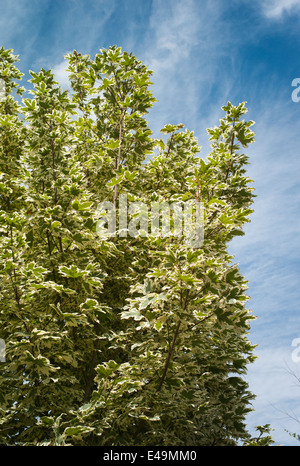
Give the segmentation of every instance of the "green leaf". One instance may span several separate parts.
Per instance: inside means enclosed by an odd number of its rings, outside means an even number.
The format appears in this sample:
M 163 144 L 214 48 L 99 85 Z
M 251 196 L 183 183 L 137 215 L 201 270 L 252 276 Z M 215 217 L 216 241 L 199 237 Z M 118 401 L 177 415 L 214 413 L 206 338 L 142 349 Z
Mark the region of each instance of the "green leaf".
M 61 226 L 61 222 L 60 222 L 56 220 L 55 222 L 54 220 L 51 224 L 51 228 L 56 229 L 57 229 Z
M 74 437 L 84 435 L 89 433 L 93 431 L 94 429 L 93 427 L 87 426 L 79 426 L 75 427 L 68 427 L 64 430 L 63 435 L 64 436 L 66 437 L 71 436 L 71 437 L 74 436 Z
M 77 199 L 72 202 L 72 206 L 75 210 L 80 211 L 84 211 L 89 210 L 89 209 L 93 204 L 93 202 L 91 201 L 85 201 L 81 202 Z
M 87 273 L 86 271 L 82 271 L 75 266 L 65 267 L 67 266 L 59 266 L 59 270 L 60 274 L 67 277 L 74 278 L 83 277 Z
M 224 214 L 222 214 L 219 218 L 220 222 L 225 225 L 233 225 L 235 222 L 234 218 L 228 216 Z
M 117 178 L 115 177 L 106 184 L 110 187 L 113 187 L 118 184 L 123 180 L 124 176 L 124 174 L 121 175 Z
M 155 294 L 148 294 L 147 296 L 140 301 L 139 309 L 144 309 L 148 307 L 148 305 L 157 300 L 157 295 Z
M 140 313 L 138 309 L 130 309 L 132 310 L 122 312 L 121 314 L 121 318 L 124 319 L 128 319 L 132 318 L 137 321 L 139 321 L 143 319 L 144 318 Z
M 125 174 L 125 178 L 130 181 L 133 181 L 136 177 L 136 176 L 138 173 L 138 171 L 135 171 L 131 173 L 127 170 L 123 173 Z
M 94 299 L 87 299 L 82 305 L 81 303 L 81 307 L 85 309 L 93 309 L 98 307 L 99 306 L 98 302 Z

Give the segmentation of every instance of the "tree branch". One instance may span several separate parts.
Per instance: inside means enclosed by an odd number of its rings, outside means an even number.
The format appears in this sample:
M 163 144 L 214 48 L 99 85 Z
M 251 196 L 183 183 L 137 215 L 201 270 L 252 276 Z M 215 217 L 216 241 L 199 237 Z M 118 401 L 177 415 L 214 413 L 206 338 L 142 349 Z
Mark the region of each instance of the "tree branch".
M 169 349 L 167 359 L 165 365 L 164 371 L 158 387 L 156 391 L 160 391 L 165 380 L 169 365 L 171 358 L 175 345 L 176 340 L 178 335 L 181 323 L 181 322 L 180 318 L 177 324 L 173 339 L 171 346 Z
M 160 391 L 165 380 L 170 362 L 175 345 L 179 332 L 181 324 L 181 319 L 179 319 L 176 328 L 173 338 L 171 346 L 169 348 L 168 354 L 165 365 L 163 374 L 158 387 L 156 391 Z M 186 309 L 188 301 L 188 297 L 190 290 L 188 289 L 186 293 L 185 299 L 183 307 L 183 311 Z

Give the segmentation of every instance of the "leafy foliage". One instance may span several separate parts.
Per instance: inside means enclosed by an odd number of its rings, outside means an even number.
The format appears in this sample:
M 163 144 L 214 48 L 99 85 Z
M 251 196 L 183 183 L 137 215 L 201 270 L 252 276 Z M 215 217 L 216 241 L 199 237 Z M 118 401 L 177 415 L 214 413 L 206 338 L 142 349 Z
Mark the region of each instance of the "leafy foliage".
M 66 56 L 72 92 L 61 90 L 51 71 L 31 72 L 32 98 L 17 99 L 25 91 L 16 84 L 22 75 L 15 65 L 18 59 L 11 50 L 0 49 L 0 76 L 5 82 L 6 97 L 0 102 L 0 336 L 6 342 L 6 362 L 0 364 L 0 441 L 10 445 L 231 445 L 249 438 L 245 425 L 245 416 L 251 409 L 252 394 L 243 378 L 248 364 L 254 360 L 253 348 L 247 337 L 252 314 L 247 308 L 247 283 L 226 248 L 234 236 L 243 234 L 242 228 L 252 211 L 253 189 L 244 169 L 249 159 L 240 151 L 254 141 L 253 122 L 241 119 L 247 111 L 244 102 L 235 107 L 228 101 L 219 126 L 209 130 L 212 151 L 205 160 L 199 157 L 200 147 L 192 131 L 184 130 L 182 124 L 164 126 L 161 139 L 153 138 L 145 117 L 155 101 L 149 89 L 151 73 L 136 57 L 114 46 L 91 57 L 74 52 Z M 118 196 L 123 193 L 133 202 L 183 202 L 190 199 L 200 201 L 204 209 L 205 238 L 200 249 L 189 249 L 181 237 L 157 235 L 99 238 L 96 227 L 99 216 L 97 204 L 109 200 L 119 211 Z

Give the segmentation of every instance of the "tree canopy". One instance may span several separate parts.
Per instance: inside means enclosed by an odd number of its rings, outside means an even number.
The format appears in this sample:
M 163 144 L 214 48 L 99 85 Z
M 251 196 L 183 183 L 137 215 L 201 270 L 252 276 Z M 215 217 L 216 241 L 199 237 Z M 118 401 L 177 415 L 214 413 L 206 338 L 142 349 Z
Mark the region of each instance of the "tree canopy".
M 249 160 L 242 150 L 254 141 L 253 122 L 243 120 L 247 110 L 244 102 L 234 106 L 229 102 L 222 108 L 224 114 L 217 127 L 208 130 L 212 150 L 206 158 L 201 158 L 197 137 L 181 124 L 163 126 L 160 138 L 154 138 L 145 117 L 155 101 L 150 89 L 152 72 L 132 54 L 114 46 L 100 51 L 93 58 L 75 51 L 67 55 L 70 90 L 62 90 L 51 70 L 31 71 L 31 94 L 18 84 L 23 75 L 16 66 L 18 58 L 11 50 L 0 49 L 0 79 L 4 89 L 0 103 L 0 337 L 5 343 L 5 361 L 0 362 L 0 442 L 9 445 L 230 445 L 249 440 L 245 420 L 253 398 L 245 379 L 248 364 L 254 360 L 253 347 L 248 338 L 252 313 L 247 307 L 247 283 L 227 248 L 234 236 L 243 235 L 243 226 L 252 212 L 253 188 L 245 168 Z M 175 231 L 174 212 L 187 204 L 200 206 L 201 214 L 196 219 L 203 235 L 197 245 L 187 241 L 187 225 L 194 226 L 195 210 L 178 217 L 186 220 L 185 227 Z M 110 206 L 109 215 L 123 216 L 122 225 L 116 224 L 114 234 L 105 234 L 104 209 L 105 204 Z M 148 231 L 153 205 L 163 210 L 154 230 Z M 166 232 L 161 226 L 167 218 L 171 228 Z

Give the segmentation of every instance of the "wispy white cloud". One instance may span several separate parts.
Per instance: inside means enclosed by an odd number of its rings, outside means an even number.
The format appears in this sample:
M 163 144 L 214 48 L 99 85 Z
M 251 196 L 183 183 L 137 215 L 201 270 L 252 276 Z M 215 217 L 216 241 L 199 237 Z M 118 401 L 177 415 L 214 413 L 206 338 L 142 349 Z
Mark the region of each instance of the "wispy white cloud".
M 41 18 L 43 11 L 48 6 L 49 0 L 45 0 L 41 2 L 38 0 L 33 0 L 29 2 L 25 0 L 14 0 L 14 2 L 1 2 L 0 9 L 0 44 L 7 48 L 13 48 L 16 54 L 23 54 L 24 50 L 28 55 L 34 49 L 33 44 L 40 32 Z
M 299 426 L 297 419 L 300 421 L 300 411 L 298 402 L 300 391 L 300 384 L 293 375 L 299 377 L 300 366 L 292 361 L 292 352 L 293 348 L 291 344 L 284 346 L 278 345 L 271 348 L 265 348 L 257 352 L 258 359 L 248 370 L 247 380 L 249 384 L 249 388 L 256 396 L 253 405 L 254 411 L 248 415 L 247 420 L 250 432 L 255 434 L 254 427 L 257 425 L 263 425 L 269 423 L 274 430 L 273 437 L 277 442 L 280 437 L 280 443 L 289 446 L 300 444 L 284 430 L 291 432 L 299 432 Z
M 63 11 L 61 22 L 58 22 L 59 30 L 57 36 L 55 45 L 60 49 L 61 43 L 68 44 L 68 48 L 82 47 L 81 52 L 88 53 L 95 48 L 99 49 L 102 45 L 99 41 L 105 40 L 105 35 L 107 24 L 115 10 L 117 4 L 116 0 L 112 0 L 108 2 L 105 0 L 89 0 L 88 4 L 80 0 L 66 0 Z
M 300 0 L 264 0 L 262 7 L 263 7 L 263 11 L 266 17 L 274 19 L 279 19 L 286 13 L 290 14 L 291 13 L 300 13 Z
M 68 64 L 67 60 L 64 60 L 53 67 L 52 71 L 55 77 L 55 78 L 59 83 L 63 90 L 64 89 L 71 89 L 68 71 L 67 73 Z
M 256 142 L 246 151 L 250 158 L 249 176 L 254 180 L 257 197 L 254 203 L 254 213 L 249 224 L 245 228 L 246 235 L 233 241 L 229 249 L 240 264 L 242 272 L 249 281 L 249 294 L 251 298 L 249 305 L 258 319 L 252 324 L 250 338 L 253 344 L 258 344 L 259 359 L 254 365 L 249 367 L 247 376 L 252 390 L 257 396 L 254 406 L 256 411 L 249 416 L 249 425 L 270 423 L 276 430 L 274 437 L 288 445 L 297 444 L 283 429 L 294 431 L 300 427 L 287 415 L 283 415 L 281 411 L 291 412 L 297 408 L 300 389 L 291 388 L 293 382 L 286 370 L 286 364 L 292 364 L 291 357 L 292 350 L 291 345 L 293 338 L 300 337 L 299 303 L 300 299 L 299 253 L 300 249 L 299 233 L 300 229 L 299 210 L 300 201 L 299 180 L 300 163 L 298 127 L 300 104 L 294 104 L 288 94 L 292 89 L 288 88 L 267 93 L 262 92 L 253 102 L 250 116 L 255 120 Z
M 227 26 L 221 23 L 221 6 L 218 0 L 199 2 L 195 0 L 164 2 L 155 0 L 152 4 L 152 10 L 149 27 L 143 43 L 145 64 L 154 71 L 154 93 L 159 102 L 155 107 L 155 116 L 151 122 L 157 132 L 164 124 L 171 122 L 187 124 L 197 132 L 203 127 L 204 121 L 215 120 L 216 113 L 213 111 L 210 119 L 207 114 L 211 109 L 204 115 L 203 106 L 212 90 L 218 86 L 218 72 L 221 61 L 225 58 L 228 62 L 228 72 L 231 67 L 233 58 L 226 50 L 229 38 Z M 228 75 L 223 75 L 221 86 L 222 99 L 216 102 L 215 108 L 219 109 L 219 103 L 225 104 L 224 94 L 228 93 L 232 84 Z

